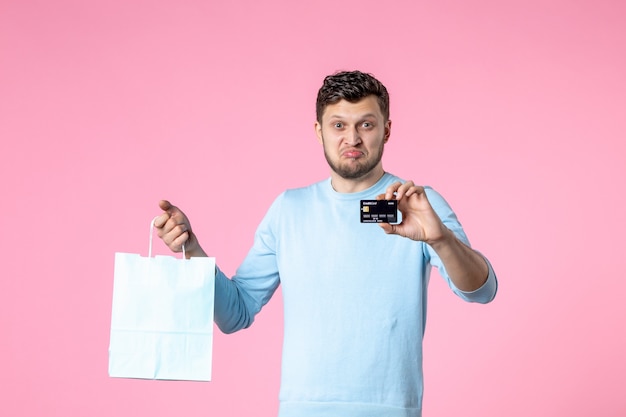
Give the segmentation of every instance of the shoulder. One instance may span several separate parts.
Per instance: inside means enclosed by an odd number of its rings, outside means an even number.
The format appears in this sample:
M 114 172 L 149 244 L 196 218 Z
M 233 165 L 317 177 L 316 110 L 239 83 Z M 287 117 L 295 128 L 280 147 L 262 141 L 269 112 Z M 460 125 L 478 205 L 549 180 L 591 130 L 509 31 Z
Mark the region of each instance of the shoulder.
M 294 206 L 302 205 L 312 201 L 319 197 L 319 195 L 325 193 L 325 189 L 329 186 L 329 180 L 327 179 L 310 185 L 297 188 L 288 189 L 279 194 L 275 199 L 270 207 L 269 211 L 275 213 Z
M 430 202 L 433 206 L 437 205 L 438 206 L 445 206 L 449 207 L 449 205 L 443 196 L 437 191 L 432 187 L 427 185 L 424 185 L 424 191 Z
M 297 188 L 288 189 L 279 195 L 278 199 L 281 199 L 291 201 L 297 201 L 309 199 L 314 197 L 320 194 L 325 192 L 330 186 L 330 179 L 326 179 L 321 181 L 314 183 L 310 185 Z

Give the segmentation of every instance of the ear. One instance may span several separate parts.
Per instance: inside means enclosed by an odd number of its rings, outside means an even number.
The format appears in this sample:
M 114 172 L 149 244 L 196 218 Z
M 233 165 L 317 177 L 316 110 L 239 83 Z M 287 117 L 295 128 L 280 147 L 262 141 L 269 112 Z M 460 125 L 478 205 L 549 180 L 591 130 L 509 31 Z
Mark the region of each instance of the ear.
M 322 128 L 321 124 L 317 121 L 315 123 L 315 129 L 318 140 L 319 143 L 323 145 L 323 141 Z
M 385 123 L 384 142 L 385 143 L 387 143 L 388 139 L 389 141 L 391 126 L 391 120 L 389 120 Z

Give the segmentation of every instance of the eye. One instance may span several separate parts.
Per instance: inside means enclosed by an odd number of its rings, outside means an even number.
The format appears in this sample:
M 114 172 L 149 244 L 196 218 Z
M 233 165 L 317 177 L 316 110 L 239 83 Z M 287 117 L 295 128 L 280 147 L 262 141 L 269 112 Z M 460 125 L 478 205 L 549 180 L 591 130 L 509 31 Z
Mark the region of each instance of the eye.
M 368 129 L 373 128 L 374 124 L 372 122 L 366 121 L 361 124 L 361 125 L 363 128 Z
M 337 129 L 341 129 L 344 126 L 342 122 L 336 122 L 332 125 Z

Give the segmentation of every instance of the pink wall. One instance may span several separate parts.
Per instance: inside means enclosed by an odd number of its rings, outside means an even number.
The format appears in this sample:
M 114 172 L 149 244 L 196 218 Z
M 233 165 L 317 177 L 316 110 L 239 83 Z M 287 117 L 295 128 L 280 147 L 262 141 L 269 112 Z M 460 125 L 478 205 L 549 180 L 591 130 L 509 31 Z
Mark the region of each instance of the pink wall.
M 489 306 L 466 305 L 450 294 L 439 277 L 432 280 L 426 340 L 425 416 L 623 416 L 626 366 L 624 247 L 626 107 L 626 6 L 620 1 L 336 1 L 301 2 L 282 0 L 233 2 L 201 1 L 6 1 L 0 1 L 0 136 L 2 143 L 0 174 L 4 219 L 0 241 L 2 268 L 0 299 L 1 376 L 0 416 L 274 416 L 277 408 L 281 337 L 281 299 L 277 295 L 250 330 L 233 335 L 215 334 L 214 381 L 207 383 L 164 382 L 110 379 L 107 372 L 114 251 L 147 253 L 147 226 L 163 197 L 186 209 L 199 236 L 224 270 L 231 274 L 245 255 L 260 217 L 279 191 L 322 179 L 329 173 L 313 130 L 315 93 L 325 75 L 339 69 L 363 69 L 385 81 L 392 95 L 393 134 L 386 151 L 386 169 L 440 190 L 456 210 L 475 246 L 489 256 L 500 277 L 500 293 Z

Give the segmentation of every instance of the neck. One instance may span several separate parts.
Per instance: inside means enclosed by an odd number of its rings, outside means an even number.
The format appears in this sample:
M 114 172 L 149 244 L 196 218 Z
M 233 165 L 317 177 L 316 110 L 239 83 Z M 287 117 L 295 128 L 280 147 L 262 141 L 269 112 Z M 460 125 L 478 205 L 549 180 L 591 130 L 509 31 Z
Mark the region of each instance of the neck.
M 377 168 L 358 178 L 345 178 L 333 171 L 331 171 L 331 184 L 334 190 L 340 193 L 356 193 L 367 189 L 371 187 L 379 181 L 385 173 L 380 164 Z

